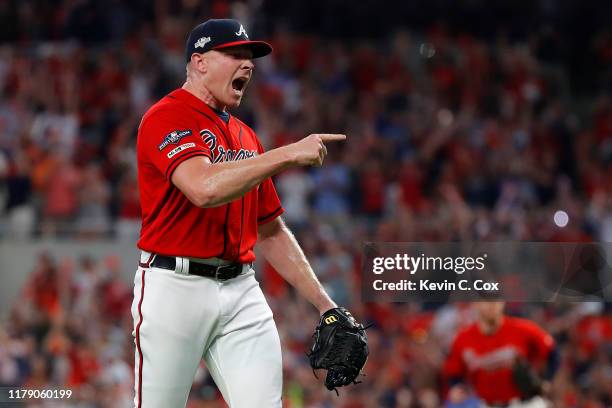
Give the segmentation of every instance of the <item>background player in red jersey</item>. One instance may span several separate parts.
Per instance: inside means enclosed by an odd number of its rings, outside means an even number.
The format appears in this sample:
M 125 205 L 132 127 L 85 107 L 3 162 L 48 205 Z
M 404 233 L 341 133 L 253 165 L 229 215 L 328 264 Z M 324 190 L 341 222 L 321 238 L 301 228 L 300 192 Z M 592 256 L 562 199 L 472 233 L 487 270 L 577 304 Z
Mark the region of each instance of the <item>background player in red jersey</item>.
M 321 165 L 327 152 L 324 142 L 345 140 L 345 135 L 313 134 L 295 143 L 265 153 L 254 131 L 226 110 L 239 105 L 253 73 L 252 59 L 270 54 L 272 48 L 265 42 L 250 40 L 244 27 L 237 20 L 209 20 L 193 29 L 186 44 L 187 79 L 184 85 L 163 98 L 146 112 L 139 127 L 137 145 L 139 180 L 143 221 L 138 247 L 142 250 L 140 266 L 137 270 L 132 308 L 135 342 L 135 405 L 139 408 L 175 408 L 185 406 L 194 375 L 202 357 L 227 403 L 233 408 L 272 408 L 281 406 L 282 374 L 280 341 L 271 311 L 254 276 L 254 246 L 257 241 L 264 257 L 303 296 L 323 314 L 337 308 L 318 280 L 294 237 L 279 217 L 283 209 L 270 177 L 292 166 Z
M 443 373 L 450 387 L 449 394 L 450 405 L 462 403 L 468 396 L 466 386 L 470 386 L 479 398 L 491 407 L 547 407 L 546 402 L 541 396 L 546 390 L 558 366 L 558 355 L 553 338 L 534 323 L 528 320 L 504 315 L 504 302 L 492 302 L 475 302 L 478 315 L 477 322 L 460 331 L 453 343 L 443 369 Z

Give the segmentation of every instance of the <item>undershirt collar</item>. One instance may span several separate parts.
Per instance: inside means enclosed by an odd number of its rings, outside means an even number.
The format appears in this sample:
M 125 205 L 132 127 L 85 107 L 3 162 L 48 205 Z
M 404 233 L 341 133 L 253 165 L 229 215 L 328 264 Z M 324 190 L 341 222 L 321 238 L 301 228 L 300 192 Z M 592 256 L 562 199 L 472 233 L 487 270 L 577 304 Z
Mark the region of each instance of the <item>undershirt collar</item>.
M 227 124 L 228 123 L 230 118 L 230 114 L 226 111 L 222 111 L 211 107 L 211 110 L 217 114 L 217 116 Z

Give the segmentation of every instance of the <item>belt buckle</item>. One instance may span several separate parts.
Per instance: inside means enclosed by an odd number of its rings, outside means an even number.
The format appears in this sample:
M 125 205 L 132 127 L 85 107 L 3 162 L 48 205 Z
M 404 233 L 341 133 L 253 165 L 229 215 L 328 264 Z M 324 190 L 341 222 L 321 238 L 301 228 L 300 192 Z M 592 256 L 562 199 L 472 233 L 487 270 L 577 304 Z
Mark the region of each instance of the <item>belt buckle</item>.
M 221 281 L 225 281 L 233 278 L 237 276 L 237 275 L 229 273 L 224 273 L 225 270 L 229 270 L 234 267 L 234 264 L 230 264 L 226 265 L 220 265 L 216 267 L 215 272 L 215 279 Z

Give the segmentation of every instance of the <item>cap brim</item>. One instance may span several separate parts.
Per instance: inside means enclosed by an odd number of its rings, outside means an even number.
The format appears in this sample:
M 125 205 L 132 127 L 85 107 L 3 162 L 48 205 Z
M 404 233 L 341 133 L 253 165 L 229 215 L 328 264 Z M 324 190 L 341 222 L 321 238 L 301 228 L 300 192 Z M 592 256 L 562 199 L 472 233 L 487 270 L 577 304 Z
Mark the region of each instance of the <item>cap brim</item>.
M 253 54 L 253 58 L 259 58 L 267 55 L 271 53 L 273 49 L 271 45 L 263 41 L 240 40 L 238 41 L 227 43 L 211 48 L 217 50 L 223 49 L 240 46 L 247 46 L 251 50 Z

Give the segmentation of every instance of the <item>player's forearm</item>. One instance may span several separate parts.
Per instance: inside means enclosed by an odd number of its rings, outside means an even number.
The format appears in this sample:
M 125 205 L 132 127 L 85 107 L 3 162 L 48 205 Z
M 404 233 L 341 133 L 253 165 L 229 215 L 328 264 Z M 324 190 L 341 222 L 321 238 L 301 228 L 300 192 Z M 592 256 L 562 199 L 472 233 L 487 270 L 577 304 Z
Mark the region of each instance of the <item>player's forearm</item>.
M 249 159 L 212 164 L 208 166 L 200 177 L 200 194 L 199 207 L 213 207 L 228 203 L 242 196 L 266 179 L 293 165 L 293 158 L 287 148 L 281 147 Z
M 297 290 L 300 295 L 304 297 L 319 310 L 321 314 L 328 310 L 337 306 L 329 296 L 319 281 L 294 236 L 281 219 L 279 218 L 264 226 L 267 234 L 261 234 L 258 243 L 258 247 L 261 251 L 264 257 L 278 272 L 283 278 Z

